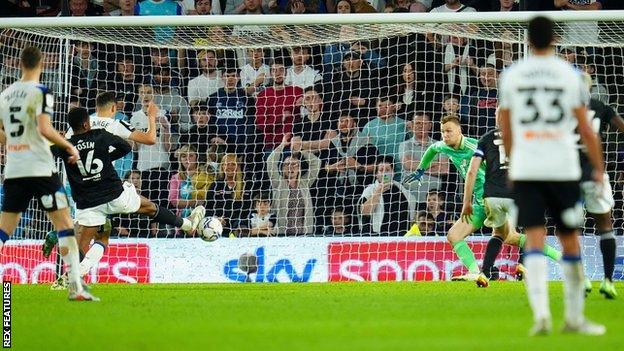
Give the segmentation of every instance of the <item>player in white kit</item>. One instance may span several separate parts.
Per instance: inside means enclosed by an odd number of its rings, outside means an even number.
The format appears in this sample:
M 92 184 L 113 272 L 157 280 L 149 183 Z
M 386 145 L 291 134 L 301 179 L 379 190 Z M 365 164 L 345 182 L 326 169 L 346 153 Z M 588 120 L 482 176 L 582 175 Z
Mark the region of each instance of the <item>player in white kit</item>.
M 599 183 L 603 179 L 604 167 L 599 141 L 588 122 L 586 105 L 589 96 L 581 75 L 568 63 L 554 55 L 554 24 L 549 18 L 539 16 L 530 21 L 528 28 L 529 42 L 534 55 L 522 61 L 517 62 L 504 72 L 500 79 L 499 88 L 500 122 L 505 149 L 510 159 L 509 177 L 513 183 L 514 196 L 518 210 L 518 225 L 524 227 L 527 237 L 525 249 L 526 288 L 535 323 L 530 335 L 545 335 L 551 332 L 551 316 L 548 297 L 547 264 L 543 251 L 546 232 L 545 211 L 554 219 L 563 254 L 561 264 L 564 283 L 564 331 L 598 336 L 606 332 L 606 327 L 586 320 L 584 316 L 584 275 L 578 236 L 583 220 L 579 183 L 581 172 L 579 157 L 576 145 L 576 129 L 581 137 L 594 170 L 592 179 Z
M 50 220 L 58 232 L 60 251 L 63 260 L 68 266 L 69 285 L 68 290 L 70 301 L 95 301 L 99 300 L 86 290 L 79 275 L 79 254 L 68 205 L 68 199 L 57 173 L 49 145 L 50 141 L 69 153 L 71 162 L 75 163 L 79 158 L 78 151 L 55 130 L 50 122 L 53 112 L 54 98 L 45 86 L 39 83 L 42 67 L 42 54 L 37 47 L 27 47 L 22 51 L 20 59 L 23 79 L 14 83 L 0 94 L 0 142 L 6 145 L 7 154 L 5 171 L 4 196 L 0 218 L 0 249 L 17 227 L 22 212 L 26 210 L 31 199 L 36 196 L 42 209 L 46 211 Z

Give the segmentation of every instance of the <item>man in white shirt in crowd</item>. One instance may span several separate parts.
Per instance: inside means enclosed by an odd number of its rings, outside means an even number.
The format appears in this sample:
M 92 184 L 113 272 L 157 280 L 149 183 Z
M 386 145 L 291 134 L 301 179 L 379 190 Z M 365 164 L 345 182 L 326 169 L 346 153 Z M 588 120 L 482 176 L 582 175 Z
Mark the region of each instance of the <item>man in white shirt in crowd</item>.
M 247 61 L 248 63 L 243 66 L 240 72 L 240 80 L 241 86 L 245 88 L 247 94 L 254 96 L 265 88 L 270 84 L 270 67 L 264 63 L 264 52 L 262 48 L 247 49 Z
M 212 95 L 220 88 L 224 86 L 221 77 L 221 72 L 217 69 L 218 61 L 216 52 L 213 50 L 204 50 L 199 53 L 198 58 L 201 74 L 197 77 L 189 81 L 188 88 L 188 101 L 191 106 L 193 106 Z
M 477 12 L 474 8 L 464 5 L 458 0 L 445 0 L 445 4 L 434 8 L 429 12 L 436 13 L 460 12 Z
M 322 78 L 318 71 L 307 65 L 310 58 L 310 49 L 307 47 L 295 47 L 291 49 L 291 55 L 293 66 L 289 67 L 286 74 L 285 83 L 287 85 L 297 86 L 303 89 L 314 86 L 315 84 L 320 82 Z
M 138 155 L 136 168 L 141 172 L 142 182 L 146 197 L 152 201 L 162 206 L 166 206 L 167 192 L 169 177 L 169 164 L 170 152 L 172 148 L 170 137 L 171 137 L 170 124 L 164 113 L 161 109 L 156 118 L 156 141 L 154 145 L 134 144 Z M 142 108 L 132 114 L 130 121 L 131 125 L 136 129 L 140 131 L 148 129 L 149 121 L 147 113 L 147 108 L 154 100 L 154 95 L 152 85 L 144 84 L 139 87 L 139 98 Z

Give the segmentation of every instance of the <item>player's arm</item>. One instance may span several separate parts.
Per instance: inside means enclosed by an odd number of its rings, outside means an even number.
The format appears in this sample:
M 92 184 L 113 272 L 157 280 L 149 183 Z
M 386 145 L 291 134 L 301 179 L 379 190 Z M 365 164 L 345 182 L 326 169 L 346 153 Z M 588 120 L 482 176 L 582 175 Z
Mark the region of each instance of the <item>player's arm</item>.
M 438 155 L 439 151 L 438 143 L 434 143 L 427 148 L 421 159 L 416 171 L 411 174 L 405 179 L 405 183 L 411 183 L 415 181 L 419 182 L 425 172 L 431 165 L 435 157 Z
M 594 180 L 599 181 L 602 179 L 604 171 L 604 162 L 600 143 L 596 134 L 593 130 L 587 119 L 587 107 L 583 105 L 574 109 L 574 113 L 578 124 L 578 130 L 581 140 L 586 147 L 588 157 L 594 170 Z
M 505 108 L 499 108 L 499 126 L 501 133 L 504 148 L 507 155 L 510 156 L 512 151 L 512 146 L 513 142 L 512 138 L 511 121 L 510 122 L 511 115 L 510 110 Z
M 37 116 L 37 128 L 40 134 L 52 143 L 63 149 L 68 155 L 67 162 L 71 164 L 75 163 L 79 158 L 79 154 L 77 149 L 70 143 L 52 126 L 50 116 L 48 113 L 42 113 Z
M 611 118 L 610 123 L 610 124 L 616 128 L 617 128 L 618 131 L 624 133 L 624 119 L 620 116 L 616 114 Z
M 479 169 L 482 163 L 483 152 L 478 148 L 475 153 L 470 162 L 466 175 L 464 183 L 464 189 L 462 211 L 461 216 L 463 221 L 467 223 L 471 223 L 470 221 L 472 214 L 472 199 L 474 187 Z
M 110 134 L 109 136 L 110 144 L 114 149 L 109 154 L 110 159 L 113 161 L 118 159 L 128 154 L 132 150 L 132 146 L 127 142 L 123 139 L 117 136 Z
M 2 121 L 0 121 L 0 144 L 6 145 L 6 135 L 4 129 L 4 127 Z
M 129 139 L 133 141 L 141 144 L 150 145 L 154 145 L 156 142 L 157 133 L 156 135 L 156 119 L 159 113 L 159 108 L 154 102 L 150 102 L 148 106 L 147 113 L 149 126 L 146 132 L 135 130 L 130 134 Z

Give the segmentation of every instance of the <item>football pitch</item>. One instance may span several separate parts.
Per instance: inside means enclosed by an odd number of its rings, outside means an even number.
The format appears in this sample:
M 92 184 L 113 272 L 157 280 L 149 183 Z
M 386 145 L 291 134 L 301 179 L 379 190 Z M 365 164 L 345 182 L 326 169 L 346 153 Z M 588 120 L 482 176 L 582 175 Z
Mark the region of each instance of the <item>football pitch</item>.
M 275 284 L 195 284 L 95 285 L 92 291 L 103 300 L 97 303 L 67 302 L 65 291 L 50 291 L 48 285 L 12 285 L 12 348 L 18 350 L 329 350 L 594 350 L 623 350 L 622 333 L 624 326 L 624 299 L 606 301 L 598 292 L 598 282 L 594 282 L 594 291 L 586 300 L 588 317 L 607 326 L 607 336 L 589 337 L 559 334 L 558 330 L 562 324 L 561 282 L 550 283 L 551 301 L 555 332 L 549 337 L 530 338 L 526 336 L 531 323 L 530 311 L 522 283 L 510 282 L 493 282 L 488 289 L 477 289 L 473 283 L 429 282 L 395 282 L 391 283 Z M 620 294 L 624 293 L 624 283 L 617 283 Z

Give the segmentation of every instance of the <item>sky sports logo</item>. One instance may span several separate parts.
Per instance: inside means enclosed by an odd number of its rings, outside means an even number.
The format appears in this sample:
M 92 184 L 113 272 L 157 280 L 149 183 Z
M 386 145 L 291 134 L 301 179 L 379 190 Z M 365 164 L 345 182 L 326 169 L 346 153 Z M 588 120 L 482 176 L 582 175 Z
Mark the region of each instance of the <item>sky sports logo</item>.
M 3 281 L 3 348 L 11 348 L 11 281 Z

